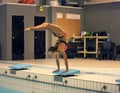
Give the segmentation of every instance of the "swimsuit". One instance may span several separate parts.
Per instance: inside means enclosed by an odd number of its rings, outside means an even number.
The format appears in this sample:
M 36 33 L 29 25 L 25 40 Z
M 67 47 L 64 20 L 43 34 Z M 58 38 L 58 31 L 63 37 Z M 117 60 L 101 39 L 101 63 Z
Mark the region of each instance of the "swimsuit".
M 63 38 L 65 36 L 59 36 L 54 33 L 53 32 L 54 36 L 55 36 L 59 38 Z
M 66 45 L 65 50 L 67 50 L 67 42 L 63 40 L 61 40 L 63 38 L 65 36 L 59 36 L 54 33 L 53 32 L 54 36 L 55 36 L 59 38 L 59 39 L 61 39 L 56 42 L 56 43 L 54 47 L 51 47 L 47 50 L 53 52 L 57 51 L 58 47 L 58 46 L 60 43 L 64 43 Z M 66 34 L 67 33 L 63 34 L 66 35 Z

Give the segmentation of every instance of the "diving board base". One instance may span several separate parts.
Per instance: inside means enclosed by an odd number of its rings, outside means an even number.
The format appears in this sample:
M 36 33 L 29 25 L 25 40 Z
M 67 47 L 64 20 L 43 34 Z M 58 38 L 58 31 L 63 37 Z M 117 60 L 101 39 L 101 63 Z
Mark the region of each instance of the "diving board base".
M 64 73 L 63 71 L 65 70 L 63 70 L 52 72 L 53 74 L 61 76 L 73 76 L 79 74 L 80 74 L 80 70 L 72 69 L 68 70 L 70 71 Z

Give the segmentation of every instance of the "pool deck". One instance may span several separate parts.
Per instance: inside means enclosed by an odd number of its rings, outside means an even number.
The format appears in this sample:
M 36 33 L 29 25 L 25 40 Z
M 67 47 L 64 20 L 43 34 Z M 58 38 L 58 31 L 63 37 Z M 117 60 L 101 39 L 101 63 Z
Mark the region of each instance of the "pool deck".
M 114 80 L 119 79 L 120 79 L 120 61 L 106 60 L 102 60 L 102 61 L 94 59 L 68 59 L 69 63 L 70 70 L 71 69 L 76 69 L 80 70 L 81 73 L 78 75 L 72 77 L 68 77 L 68 78 L 72 78 L 86 80 L 94 81 L 98 82 L 102 82 L 115 84 L 119 84 L 120 82 L 117 82 Z M 52 71 L 56 69 L 56 66 L 55 59 L 39 59 L 35 60 L 26 60 L 10 61 L 1 60 L 0 63 L 0 68 L 3 68 L 10 69 L 9 66 L 17 63 L 19 64 L 23 63 L 21 64 L 28 63 L 26 64 L 31 64 L 33 65 L 32 68 L 28 69 L 29 70 L 24 70 L 24 71 L 32 73 L 42 74 L 47 75 L 52 75 L 53 77 Z M 61 69 L 64 69 L 64 60 L 62 59 L 60 59 L 60 63 Z

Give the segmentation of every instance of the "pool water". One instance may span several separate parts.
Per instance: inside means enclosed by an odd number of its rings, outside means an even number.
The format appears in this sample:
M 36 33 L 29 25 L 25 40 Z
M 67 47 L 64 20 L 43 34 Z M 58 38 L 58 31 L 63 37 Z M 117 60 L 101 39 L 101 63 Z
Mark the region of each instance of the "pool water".
M 25 93 L 20 91 L 19 91 L 6 88 L 0 87 L 0 93 Z

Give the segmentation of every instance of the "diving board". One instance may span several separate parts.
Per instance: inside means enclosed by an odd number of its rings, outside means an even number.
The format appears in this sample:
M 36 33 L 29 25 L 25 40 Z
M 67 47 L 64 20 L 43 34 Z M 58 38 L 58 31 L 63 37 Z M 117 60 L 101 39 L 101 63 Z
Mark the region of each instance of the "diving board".
M 65 76 L 70 76 L 80 74 L 80 70 L 73 69 L 69 69 L 69 71 L 64 73 L 63 70 L 64 72 L 63 68 L 62 70 L 53 72 L 52 73 L 56 75 Z
M 9 67 L 9 68 L 19 70 L 31 68 L 33 66 L 30 64 L 15 64 L 10 66 Z
M 120 78 L 118 79 L 115 80 L 115 81 L 120 83 Z

